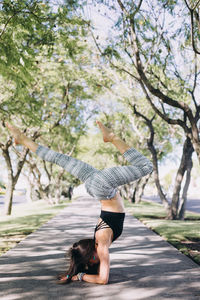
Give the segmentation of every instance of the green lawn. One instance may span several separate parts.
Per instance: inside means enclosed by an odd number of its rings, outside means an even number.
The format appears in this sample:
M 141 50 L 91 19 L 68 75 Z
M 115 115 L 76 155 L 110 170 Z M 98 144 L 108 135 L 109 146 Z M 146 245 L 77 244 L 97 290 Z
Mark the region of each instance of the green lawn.
M 182 252 L 187 255 L 199 264 L 200 264 L 200 214 L 196 214 L 191 212 L 186 212 L 185 219 L 184 221 L 172 220 L 166 220 L 166 213 L 162 205 L 157 203 L 149 202 L 144 201 L 138 204 L 132 204 L 127 201 L 125 204 L 128 211 L 137 218 L 141 221 L 148 227 L 161 236 L 166 240 L 177 248 Z
M 50 205 L 46 202 L 42 200 L 27 204 L 20 204 L 13 207 L 12 214 L 11 216 L 4 216 L 0 215 L 0 256 L 11 248 L 12 248 L 29 234 L 33 232 L 50 219 L 61 211 L 65 207 L 66 207 L 69 202 L 68 200 L 57 205 Z

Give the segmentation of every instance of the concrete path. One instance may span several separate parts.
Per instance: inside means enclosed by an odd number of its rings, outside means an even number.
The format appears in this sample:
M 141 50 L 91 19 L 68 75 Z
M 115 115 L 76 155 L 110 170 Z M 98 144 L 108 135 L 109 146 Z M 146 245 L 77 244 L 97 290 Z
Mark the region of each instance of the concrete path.
M 66 299 L 75 300 L 84 299 L 147 300 L 176 299 L 195 300 L 200 299 L 200 267 L 144 226 L 143 224 L 129 215 L 126 216 L 124 231 L 119 240 L 114 242 L 110 248 L 111 258 L 111 268 L 109 284 L 104 286 L 90 284 L 83 282 L 74 282 L 68 285 L 55 285 L 55 278 L 57 274 L 65 270 L 65 260 L 64 255 L 65 251 L 72 243 L 81 238 L 85 238 L 93 236 L 93 231 L 99 215 L 100 207 L 99 203 L 88 197 L 81 197 L 74 201 L 57 216 L 44 225 L 37 231 L 29 236 L 16 247 L 8 252 L 0 258 L 0 300 L 27 300 L 31 299 L 38 300 L 57 300 Z

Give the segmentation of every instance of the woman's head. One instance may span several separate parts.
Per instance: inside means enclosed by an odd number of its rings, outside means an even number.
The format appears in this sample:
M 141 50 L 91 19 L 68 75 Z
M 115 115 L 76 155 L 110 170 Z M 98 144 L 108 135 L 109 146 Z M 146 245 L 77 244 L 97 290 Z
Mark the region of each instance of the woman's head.
M 73 244 L 73 246 L 69 249 L 68 256 L 70 261 L 69 264 L 69 268 L 67 272 L 66 273 L 59 276 L 59 283 L 68 283 L 70 282 L 72 277 L 78 273 L 81 272 L 86 272 L 89 274 L 93 274 L 97 273 L 98 261 L 96 263 L 92 263 L 92 261 L 95 261 L 95 243 L 94 239 L 83 239 Z

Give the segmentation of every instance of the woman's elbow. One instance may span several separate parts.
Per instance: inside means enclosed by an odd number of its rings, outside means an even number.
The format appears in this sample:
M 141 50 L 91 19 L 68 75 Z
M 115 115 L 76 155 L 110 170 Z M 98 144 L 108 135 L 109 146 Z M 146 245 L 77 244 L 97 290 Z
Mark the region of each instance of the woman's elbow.
M 108 282 L 108 278 L 99 278 L 98 283 L 102 285 L 106 285 Z
M 99 283 L 102 285 L 106 285 L 108 282 L 108 280 L 103 280 Z

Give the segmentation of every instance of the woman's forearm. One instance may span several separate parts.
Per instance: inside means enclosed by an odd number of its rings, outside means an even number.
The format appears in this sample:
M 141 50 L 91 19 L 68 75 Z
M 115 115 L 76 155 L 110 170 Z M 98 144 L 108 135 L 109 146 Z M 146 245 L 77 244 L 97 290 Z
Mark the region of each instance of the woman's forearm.
M 83 281 L 91 283 L 102 284 L 107 284 L 108 282 L 103 279 L 98 275 L 93 275 L 85 274 L 83 277 Z
M 96 275 L 84 274 L 82 278 L 82 280 L 89 283 L 100 284 L 104 285 L 108 283 L 108 280 L 107 282 L 104 278 L 103 280 L 99 275 Z M 72 277 L 73 282 L 74 281 L 78 280 L 77 275 L 76 274 L 73 279 Z

